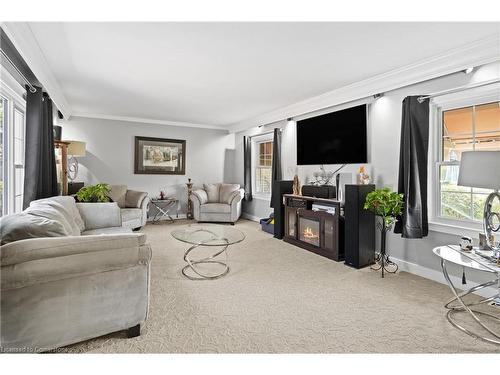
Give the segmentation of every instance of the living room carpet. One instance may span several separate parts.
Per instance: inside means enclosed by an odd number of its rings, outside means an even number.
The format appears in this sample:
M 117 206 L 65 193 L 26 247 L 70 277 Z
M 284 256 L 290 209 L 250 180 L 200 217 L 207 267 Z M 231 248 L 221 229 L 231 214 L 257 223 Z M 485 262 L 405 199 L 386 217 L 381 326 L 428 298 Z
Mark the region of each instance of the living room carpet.
M 147 225 L 142 231 L 147 235 L 153 251 L 151 283 L 151 297 L 149 317 L 139 337 L 128 339 L 122 331 L 63 348 L 62 352 L 123 353 L 456 353 L 460 352 L 483 353 L 499 353 L 500 347 L 473 338 L 457 330 L 446 319 L 443 303 L 449 299 L 451 292 L 447 286 L 404 272 L 381 279 L 380 274 L 368 268 L 357 270 L 319 256 L 274 238 L 261 230 L 257 223 L 241 219 L 235 226 L 247 235 L 244 241 L 229 247 L 230 274 L 218 280 L 194 281 L 184 278 L 179 270 L 184 266 L 183 255 L 188 246 L 172 238 L 169 232 L 189 223 L 183 219 L 171 224 Z M 486 306 L 484 308 L 499 314 L 498 308 Z

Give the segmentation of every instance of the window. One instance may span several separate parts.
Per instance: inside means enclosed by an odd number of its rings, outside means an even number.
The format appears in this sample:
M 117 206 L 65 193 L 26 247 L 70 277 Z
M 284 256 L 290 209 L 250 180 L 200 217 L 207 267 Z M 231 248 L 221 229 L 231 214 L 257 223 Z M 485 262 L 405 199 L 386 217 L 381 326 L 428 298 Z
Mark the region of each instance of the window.
M 271 192 L 272 168 L 272 159 L 273 141 L 268 139 L 265 140 L 255 141 L 254 145 L 256 154 L 255 153 L 254 166 L 254 191 L 256 194 L 269 195 Z
M 486 150 L 500 150 L 500 102 L 489 103 L 450 109 L 440 111 L 441 130 L 437 176 L 439 180 L 437 196 L 437 216 L 445 219 L 475 222 L 482 221 L 484 205 L 487 196 L 491 190 L 458 186 L 457 183 L 461 153 L 465 151 Z
M 14 171 L 13 175 L 14 181 L 14 188 L 13 192 L 14 200 L 14 212 L 19 212 L 23 210 L 24 184 L 24 160 L 25 156 L 24 149 L 25 141 L 24 143 L 25 131 L 25 120 L 24 113 L 17 108 L 15 108 L 13 121 L 14 127 L 13 162 L 13 167 Z
M 21 95 L 24 89 L 11 78 L 7 73 L 2 70 L 2 81 L 0 87 L 0 195 L 0 214 L 3 215 L 22 211 L 23 207 L 24 173 L 25 143 L 25 102 Z

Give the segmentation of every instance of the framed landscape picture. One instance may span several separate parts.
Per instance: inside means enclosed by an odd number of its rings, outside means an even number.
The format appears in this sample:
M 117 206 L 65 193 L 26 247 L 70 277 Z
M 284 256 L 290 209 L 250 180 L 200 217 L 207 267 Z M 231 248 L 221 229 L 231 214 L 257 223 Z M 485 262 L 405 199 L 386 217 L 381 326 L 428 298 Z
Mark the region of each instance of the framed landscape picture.
M 185 169 L 186 141 L 182 140 L 146 137 L 135 136 L 135 157 L 134 174 L 170 174 L 185 175 Z

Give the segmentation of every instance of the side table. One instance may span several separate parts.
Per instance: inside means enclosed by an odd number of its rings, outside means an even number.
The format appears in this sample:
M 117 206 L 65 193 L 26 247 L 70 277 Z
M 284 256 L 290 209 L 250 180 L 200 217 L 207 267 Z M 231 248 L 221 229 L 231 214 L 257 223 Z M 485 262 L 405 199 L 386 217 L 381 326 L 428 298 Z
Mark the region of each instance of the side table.
M 150 199 L 151 206 L 149 207 L 154 207 L 155 209 L 154 217 L 152 219 L 152 224 L 157 224 L 161 222 L 163 218 L 168 218 L 171 223 L 175 221 L 170 214 L 170 211 L 175 208 L 176 216 L 178 218 L 178 199 L 172 197 L 168 197 L 163 199 Z
M 473 308 L 476 306 L 496 300 L 500 297 L 500 267 L 494 263 L 487 260 L 473 250 L 471 253 L 461 251 L 459 246 L 450 245 L 433 248 L 433 253 L 441 258 L 441 265 L 444 276 L 454 296 L 454 297 L 444 305 L 448 310 L 446 317 L 453 326 L 473 337 L 478 338 L 487 342 L 500 345 L 500 332 L 494 331 L 484 323 L 484 318 L 495 321 L 500 322 L 500 314 L 492 314 Z M 448 273 L 446 266 L 448 262 L 467 268 L 485 272 L 492 276 L 492 280 L 481 284 L 464 291 L 459 291 L 454 285 Z M 497 285 L 498 289 L 492 297 L 484 298 L 477 302 L 465 302 L 463 298 L 468 295 L 481 289 Z M 468 313 L 477 325 L 484 333 L 480 334 L 461 325 L 454 319 L 454 315 L 459 313 Z

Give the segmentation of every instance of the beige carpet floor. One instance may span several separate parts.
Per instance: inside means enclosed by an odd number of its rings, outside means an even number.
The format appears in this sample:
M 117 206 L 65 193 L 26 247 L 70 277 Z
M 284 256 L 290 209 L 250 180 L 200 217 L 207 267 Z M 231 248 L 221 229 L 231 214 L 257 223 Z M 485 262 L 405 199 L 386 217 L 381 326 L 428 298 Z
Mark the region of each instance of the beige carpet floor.
M 182 220 L 172 224 L 148 225 L 143 229 L 153 249 L 150 314 L 139 338 L 127 339 L 123 332 L 105 336 L 64 348 L 69 352 L 114 353 L 455 353 L 459 352 L 500 353 L 500 347 L 480 341 L 460 332 L 449 324 L 445 317 L 444 301 L 451 297 L 447 286 L 404 272 L 381 279 L 380 274 L 368 269 L 356 270 L 273 238 L 253 222 L 242 220 L 235 226 L 247 235 L 244 241 L 229 248 L 230 273 L 223 278 L 212 281 L 190 281 L 179 273 L 184 264 L 182 257 L 187 246 L 171 237 L 170 231 L 188 223 Z M 497 308 L 485 306 L 496 314 L 500 312 Z

